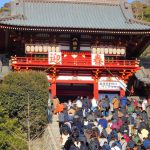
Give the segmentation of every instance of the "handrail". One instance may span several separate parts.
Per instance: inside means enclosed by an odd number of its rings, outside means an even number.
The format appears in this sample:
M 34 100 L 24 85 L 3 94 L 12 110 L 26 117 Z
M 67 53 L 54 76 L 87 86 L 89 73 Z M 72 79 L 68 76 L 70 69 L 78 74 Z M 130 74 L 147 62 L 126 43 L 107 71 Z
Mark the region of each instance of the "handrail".
M 53 65 L 48 63 L 48 58 L 44 57 L 46 58 L 29 57 L 12 57 L 11 62 L 12 62 L 12 66 L 15 65 L 27 65 L 25 66 L 32 65 L 41 66 L 42 64 L 42 66 L 46 65 L 48 66 Z M 84 58 L 78 58 L 80 59 L 75 58 L 69 59 L 71 58 L 65 58 L 63 57 L 61 62 L 57 62 L 56 65 L 61 66 L 84 66 L 89 67 L 87 66 L 92 66 L 91 62 L 91 58 L 90 57 Z M 128 66 L 128 67 L 132 66 L 131 67 L 135 66 L 138 67 L 139 65 L 139 61 L 135 60 L 105 60 L 105 63 L 104 61 L 105 66 L 112 67 Z M 100 66 L 102 66 L 101 64 Z

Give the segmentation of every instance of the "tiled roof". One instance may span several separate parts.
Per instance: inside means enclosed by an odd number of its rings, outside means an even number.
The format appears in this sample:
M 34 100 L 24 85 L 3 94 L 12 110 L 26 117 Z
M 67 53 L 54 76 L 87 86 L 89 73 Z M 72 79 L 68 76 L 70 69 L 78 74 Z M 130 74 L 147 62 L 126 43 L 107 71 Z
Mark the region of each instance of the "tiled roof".
M 24 0 L 24 3 L 22 3 L 18 5 L 16 5 L 15 15 L 21 15 L 25 17 L 20 17 L 12 19 L 1 20 L 0 23 L 3 24 L 18 26 L 42 27 L 60 28 L 64 28 L 95 29 L 112 29 L 117 30 L 121 29 L 126 30 L 150 30 L 150 26 L 142 24 L 143 23 L 137 23 L 136 21 L 132 22 L 133 21 L 130 22 L 133 18 L 131 14 L 127 9 L 128 8 L 122 8 L 122 6 L 118 4 L 104 4 L 84 3 L 80 3 L 52 2 L 40 2 L 36 3 L 29 0 Z

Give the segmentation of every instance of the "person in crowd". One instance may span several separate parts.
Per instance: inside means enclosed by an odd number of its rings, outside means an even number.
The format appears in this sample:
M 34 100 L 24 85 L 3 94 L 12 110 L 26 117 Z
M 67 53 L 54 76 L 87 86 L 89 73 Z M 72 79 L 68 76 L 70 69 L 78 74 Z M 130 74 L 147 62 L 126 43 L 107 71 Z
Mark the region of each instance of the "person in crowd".
M 62 131 L 61 128 L 63 124 L 65 119 L 64 118 L 64 111 L 62 111 L 58 113 L 58 119 L 60 132 L 60 135 L 62 135 Z
M 120 104 L 121 108 L 125 108 L 127 104 L 127 100 L 126 96 L 122 96 L 124 97 L 120 98 Z
M 93 111 L 95 111 L 96 107 L 98 107 L 98 103 L 96 99 L 93 97 L 93 99 L 91 101 L 92 104 L 91 109 Z
M 67 107 L 68 111 L 73 105 L 71 100 L 68 100 Z
M 70 102 L 65 106 L 63 110 L 58 112 L 59 123 L 60 131 L 62 142 L 62 149 L 65 150 L 146 150 L 150 148 L 150 141 L 149 116 L 148 111 L 149 107 L 145 102 L 140 104 L 137 100 L 133 99 L 128 100 L 125 96 L 119 99 L 120 98 L 115 97 L 111 102 L 106 95 L 102 100 L 98 100 L 94 99 L 90 100 L 89 97 L 83 98 L 78 97 L 75 101 L 75 105 L 70 105 Z M 142 105 L 146 104 L 143 108 Z
M 52 114 L 53 108 L 53 104 L 50 98 L 48 100 L 47 113 L 48 123 L 52 123 Z
M 120 104 L 120 102 L 117 97 L 113 97 L 115 98 L 112 100 L 113 107 L 114 109 L 118 109 Z
M 56 115 L 56 110 L 57 106 L 61 103 L 60 102 L 57 96 L 54 96 L 52 100 L 53 104 L 54 115 L 55 113 Z

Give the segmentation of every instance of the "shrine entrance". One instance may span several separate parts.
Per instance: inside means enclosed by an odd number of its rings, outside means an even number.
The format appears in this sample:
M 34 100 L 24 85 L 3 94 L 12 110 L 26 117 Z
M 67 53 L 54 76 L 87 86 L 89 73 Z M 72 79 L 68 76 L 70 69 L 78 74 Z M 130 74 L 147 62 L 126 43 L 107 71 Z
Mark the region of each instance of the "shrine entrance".
M 60 101 L 61 102 L 67 102 L 69 99 L 74 100 L 79 96 L 83 96 L 84 97 L 89 96 L 91 99 L 93 96 L 93 84 L 88 84 L 72 83 L 58 83 L 56 86 L 56 94 Z

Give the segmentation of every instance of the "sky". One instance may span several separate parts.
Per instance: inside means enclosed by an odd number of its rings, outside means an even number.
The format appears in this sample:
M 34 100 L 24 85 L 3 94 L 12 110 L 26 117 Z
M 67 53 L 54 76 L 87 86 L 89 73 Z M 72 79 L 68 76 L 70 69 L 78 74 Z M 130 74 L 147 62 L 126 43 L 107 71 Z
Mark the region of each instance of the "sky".
M 11 0 L 0 0 L 0 7 L 1 7 L 6 3 L 10 1 Z M 128 2 L 132 2 L 134 0 L 128 0 Z

